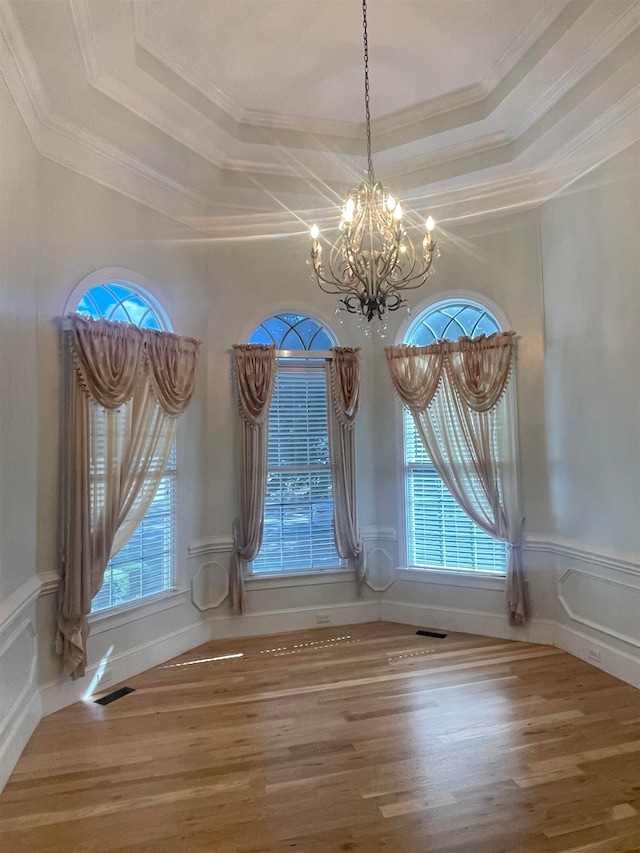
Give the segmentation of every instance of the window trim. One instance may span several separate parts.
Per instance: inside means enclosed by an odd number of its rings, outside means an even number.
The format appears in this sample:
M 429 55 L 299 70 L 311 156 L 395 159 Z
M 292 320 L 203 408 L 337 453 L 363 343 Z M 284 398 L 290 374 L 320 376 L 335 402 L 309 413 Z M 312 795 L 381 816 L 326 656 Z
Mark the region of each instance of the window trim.
M 408 559 L 407 509 L 403 409 L 402 403 L 395 394 L 395 435 L 400 437 L 396 442 L 396 481 L 399 485 L 397 492 L 397 510 L 399 523 L 398 538 L 398 553 L 403 564 L 395 568 L 394 574 L 395 580 L 408 580 L 450 586 L 503 590 L 507 571 L 496 573 L 472 569 L 420 566 L 410 565 Z M 434 294 L 421 301 L 408 317 L 402 321 L 395 335 L 394 344 L 402 345 L 420 322 L 420 318 L 434 306 L 441 303 L 468 301 L 490 313 L 502 329 L 511 329 L 511 324 L 505 312 L 489 298 L 476 292 L 465 290 L 449 290 Z M 520 461 L 518 419 L 517 415 L 518 405 L 516 374 L 515 369 L 511 374 L 512 392 L 509 396 L 508 418 L 515 437 L 515 459 L 516 483 L 520 482 Z

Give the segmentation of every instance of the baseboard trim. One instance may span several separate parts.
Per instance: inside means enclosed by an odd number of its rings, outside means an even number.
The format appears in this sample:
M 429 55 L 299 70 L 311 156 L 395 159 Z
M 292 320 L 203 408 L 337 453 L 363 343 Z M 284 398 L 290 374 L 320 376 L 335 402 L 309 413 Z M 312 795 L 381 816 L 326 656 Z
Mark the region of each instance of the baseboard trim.
M 117 684 L 202 644 L 208 641 L 211 635 L 209 623 L 203 621 L 163 636 L 108 658 L 105 663 L 103 677 L 94 687 L 92 693 L 96 693 L 105 685 Z M 78 701 L 91 698 L 86 695 L 103 661 L 88 666 L 84 678 L 73 681 L 66 676 L 47 683 L 40 688 L 42 700 L 42 716 L 46 716 Z
M 359 602 L 337 604 L 254 613 L 247 613 L 240 616 L 215 616 L 211 618 L 211 638 L 216 639 L 266 635 L 277 633 L 283 633 L 320 627 L 340 626 L 360 623 L 380 621 L 380 601 L 363 601 Z M 329 616 L 328 621 L 318 622 L 318 615 Z
M 35 729 L 40 721 L 42 715 L 40 691 L 34 686 L 28 699 L 13 722 L 4 734 L 0 746 L 0 793 L 11 775 L 15 766 Z
M 554 623 L 550 620 L 530 620 L 525 626 L 515 627 L 508 624 L 506 614 L 495 614 L 465 609 L 448 608 L 404 602 L 382 601 L 381 606 L 381 620 L 439 629 L 535 643 L 553 645 L 554 633 Z
M 603 641 L 569 626 L 558 623 L 554 624 L 554 645 L 629 684 L 640 689 L 640 658 L 637 654 L 631 654 L 614 647 Z M 593 651 L 598 652 L 601 659 L 596 663 L 588 654 Z

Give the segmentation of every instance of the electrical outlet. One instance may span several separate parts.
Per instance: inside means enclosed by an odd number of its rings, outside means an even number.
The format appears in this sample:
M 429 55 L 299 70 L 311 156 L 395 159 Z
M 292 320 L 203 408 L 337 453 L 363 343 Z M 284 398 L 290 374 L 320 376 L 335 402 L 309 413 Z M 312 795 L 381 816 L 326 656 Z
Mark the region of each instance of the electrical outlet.
M 331 624 L 331 617 L 330 613 L 326 612 L 320 612 L 316 614 L 316 621 L 318 625 L 325 624 Z
M 599 650 L 592 648 L 586 648 L 586 657 L 588 661 L 595 663 L 601 663 L 601 654 Z

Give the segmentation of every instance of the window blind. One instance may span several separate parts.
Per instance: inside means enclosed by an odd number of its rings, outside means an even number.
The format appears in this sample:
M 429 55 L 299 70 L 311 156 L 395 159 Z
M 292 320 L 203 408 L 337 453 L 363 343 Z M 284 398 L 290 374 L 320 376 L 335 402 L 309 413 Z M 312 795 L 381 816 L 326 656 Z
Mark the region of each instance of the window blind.
M 340 566 L 341 562 L 335 548 L 333 532 L 333 504 L 327 428 L 326 380 L 323 365 L 319 369 L 303 364 L 278 367 L 269 419 L 267 492 L 265 504 L 263 540 L 261 550 L 252 567 L 254 573 L 314 570 Z
M 411 414 L 404 409 L 406 507 L 407 551 L 409 565 L 417 567 L 436 567 L 450 569 L 472 570 L 504 574 L 506 567 L 507 545 L 485 533 L 473 523 L 450 493 L 435 470 L 416 429 Z
M 102 587 L 92 602 L 92 612 L 129 602 L 170 588 L 172 584 L 172 566 L 175 547 L 176 446 L 174 442 L 166 469 L 154 498 L 144 518 L 130 539 L 108 563 Z

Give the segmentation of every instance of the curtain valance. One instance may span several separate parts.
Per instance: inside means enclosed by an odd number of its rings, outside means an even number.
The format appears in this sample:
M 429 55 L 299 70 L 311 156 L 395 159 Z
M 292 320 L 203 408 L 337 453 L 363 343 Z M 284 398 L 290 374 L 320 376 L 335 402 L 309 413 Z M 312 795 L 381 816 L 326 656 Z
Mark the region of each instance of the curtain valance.
M 423 411 L 430 405 L 439 387 L 445 370 L 452 386 L 467 406 L 477 412 L 485 412 L 495 407 L 504 393 L 511 372 L 514 331 L 506 331 L 472 339 L 464 337 L 456 341 L 442 341 L 423 347 L 400 345 L 384 348 L 394 386 L 403 403 L 414 413 Z
M 134 325 L 100 319 L 96 320 L 72 313 L 67 317 L 73 363 L 85 391 L 93 401 L 107 409 L 118 409 L 132 398 L 138 383 L 148 378 L 160 405 L 168 416 L 180 415 L 190 403 L 194 390 L 199 342 L 192 338 L 179 336 L 168 332 L 144 329 Z

